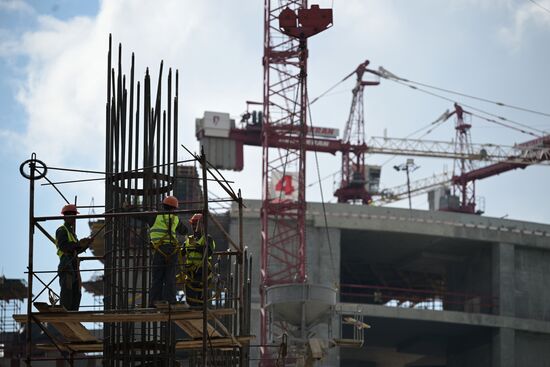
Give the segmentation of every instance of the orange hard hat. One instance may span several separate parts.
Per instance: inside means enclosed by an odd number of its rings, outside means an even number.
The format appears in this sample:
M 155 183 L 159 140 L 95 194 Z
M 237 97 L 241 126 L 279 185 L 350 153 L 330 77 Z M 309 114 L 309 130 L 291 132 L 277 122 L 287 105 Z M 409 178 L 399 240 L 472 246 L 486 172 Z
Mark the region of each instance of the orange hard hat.
M 177 209 L 178 209 L 179 205 L 178 199 L 174 196 L 168 196 L 163 200 L 163 204 L 174 208 Z
M 75 204 L 68 204 L 62 207 L 61 213 L 62 215 L 66 215 L 68 213 L 74 213 L 79 214 L 77 207 Z
M 190 218 L 189 222 L 190 224 L 194 224 L 200 221 L 202 221 L 203 215 L 200 213 L 196 213 Z

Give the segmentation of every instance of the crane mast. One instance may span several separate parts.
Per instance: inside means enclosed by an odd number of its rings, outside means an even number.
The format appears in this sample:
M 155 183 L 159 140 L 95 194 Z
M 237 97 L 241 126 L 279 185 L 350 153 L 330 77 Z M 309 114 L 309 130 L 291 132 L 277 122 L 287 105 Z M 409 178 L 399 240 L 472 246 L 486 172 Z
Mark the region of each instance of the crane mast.
M 365 163 L 365 156 L 367 149 L 365 142 L 364 111 L 363 93 L 366 86 L 375 86 L 381 83 L 378 81 L 363 81 L 363 76 L 366 71 L 369 64 L 368 59 L 358 66 L 354 72 L 356 75 L 356 84 L 352 91 L 353 96 L 348 119 L 344 131 L 344 135 L 342 143 L 342 158 L 341 181 L 339 189 L 334 194 L 340 203 L 353 202 L 359 201 L 367 205 L 371 200 L 371 194 L 366 190 Z
M 268 287 L 276 285 L 306 282 L 305 215 L 306 208 L 305 191 L 305 163 L 307 124 L 307 38 L 328 28 L 332 23 L 332 10 L 327 11 L 314 5 L 307 10 L 307 0 L 264 0 L 264 49 L 263 64 L 264 78 L 263 101 L 263 121 L 261 133 L 262 156 L 261 263 L 261 278 L 260 293 L 261 303 L 260 320 L 261 366 L 271 365 L 270 353 L 266 349 L 272 331 L 269 326 L 266 300 Z M 292 139 L 298 144 L 281 146 L 274 152 L 275 142 L 285 139 Z
M 453 196 L 459 198 L 460 202 L 457 208 L 453 210 L 472 214 L 476 211 L 475 192 L 475 180 L 465 180 L 466 173 L 474 170 L 474 165 L 472 160 L 464 157 L 469 156 L 473 156 L 474 152 L 472 148 L 472 144 L 470 130 L 472 125 L 465 121 L 465 113 L 467 114 L 459 104 L 454 103 L 455 110 L 452 114 L 456 114 L 456 119 L 455 128 L 456 132 L 455 145 L 455 152 L 463 157 L 454 160 L 453 171 L 453 181 L 452 190 Z

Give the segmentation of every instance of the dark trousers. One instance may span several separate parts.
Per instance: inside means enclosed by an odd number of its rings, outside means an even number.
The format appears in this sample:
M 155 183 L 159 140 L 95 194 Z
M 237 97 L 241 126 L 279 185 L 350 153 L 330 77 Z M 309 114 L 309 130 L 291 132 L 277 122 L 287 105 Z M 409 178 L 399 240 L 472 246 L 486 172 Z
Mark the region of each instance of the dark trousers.
M 61 290 L 60 295 L 60 304 L 66 309 L 72 311 L 78 311 L 79 309 L 81 298 L 81 285 L 78 267 L 78 257 L 71 255 L 61 255 L 60 262 L 58 268 L 59 281 Z
M 190 279 L 187 281 L 185 289 L 186 302 L 191 306 L 202 306 L 204 298 L 203 295 L 203 285 L 202 278 L 203 274 L 202 267 L 190 269 L 186 272 L 188 273 Z M 209 271 L 207 284 L 208 284 L 207 298 L 210 298 L 211 294 L 211 271 Z
M 160 245 L 160 249 L 166 254 L 171 256 L 166 257 L 158 251 L 155 250 L 152 261 L 152 282 L 150 292 L 149 306 L 152 307 L 156 301 L 166 301 L 170 303 L 176 303 L 176 273 L 178 257 L 177 253 L 173 253 L 175 247 L 169 244 Z

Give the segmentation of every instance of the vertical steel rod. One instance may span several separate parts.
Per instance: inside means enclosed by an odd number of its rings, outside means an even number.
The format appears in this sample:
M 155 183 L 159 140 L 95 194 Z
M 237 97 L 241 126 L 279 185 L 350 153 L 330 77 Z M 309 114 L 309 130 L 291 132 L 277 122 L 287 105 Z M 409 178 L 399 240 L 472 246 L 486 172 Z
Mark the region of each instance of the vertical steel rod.
M 209 212 L 208 208 L 207 165 L 205 153 L 203 148 L 201 148 L 201 152 L 200 161 L 202 170 L 203 198 L 203 211 L 202 215 L 203 225 L 203 235 L 205 239 L 203 248 L 202 269 L 202 282 L 203 314 L 202 327 L 203 325 L 202 346 L 202 363 L 203 367 L 207 367 L 207 329 L 208 319 L 207 321 L 208 313 L 208 283 L 207 285 L 208 277 L 208 250 L 209 246 L 208 231 L 208 218 Z
M 32 306 L 33 272 L 34 232 L 34 202 L 35 180 L 35 171 L 36 165 L 34 160 L 37 156 L 33 153 L 31 156 L 31 160 L 29 165 L 30 169 L 30 174 L 29 183 L 30 187 L 29 194 L 29 242 L 28 275 L 27 302 L 27 327 L 26 331 L 27 353 L 26 364 L 30 367 L 32 358 L 32 313 Z

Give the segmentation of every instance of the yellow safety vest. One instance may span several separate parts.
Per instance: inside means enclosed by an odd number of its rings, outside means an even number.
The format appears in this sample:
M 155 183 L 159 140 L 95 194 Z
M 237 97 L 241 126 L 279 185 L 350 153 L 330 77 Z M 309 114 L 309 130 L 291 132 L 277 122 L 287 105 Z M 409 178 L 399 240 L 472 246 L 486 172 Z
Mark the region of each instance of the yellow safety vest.
M 67 233 L 68 237 L 69 243 L 73 243 L 77 244 L 78 242 L 78 240 L 74 234 L 67 228 L 65 224 L 60 227 L 60 228 L 64 228 Z M 55 244 L 57 248 L 57 255 L 60 257 L 64 255 L 64 253 L 59 247 L 58 241 L 56 237 Z
M 205 236 L 201 236 L 200 240 L 196 240 L 194 236 L 191 235 L 187 237 L 185 244 L 186 256 L 186 265 L 202 266 L 202 262 L 203 250 L 206 241 Z M 215 248 L 215 242 L 212 238 L 212 252 Z M 209 265 L 211 262 L 212 256 L 209 256 L 208 259 Z
M 161 245 L 168 243 L 177 244 L 176 229 L 179 223 L 179 217 L 173 214 L 164 214 L 162 215 L 157 215 L 157 216 L 153 225 L 150 229 L 150 237 L 154 247 L 156 248 Z M 171 228 L 168 227 L 171 225 Z

